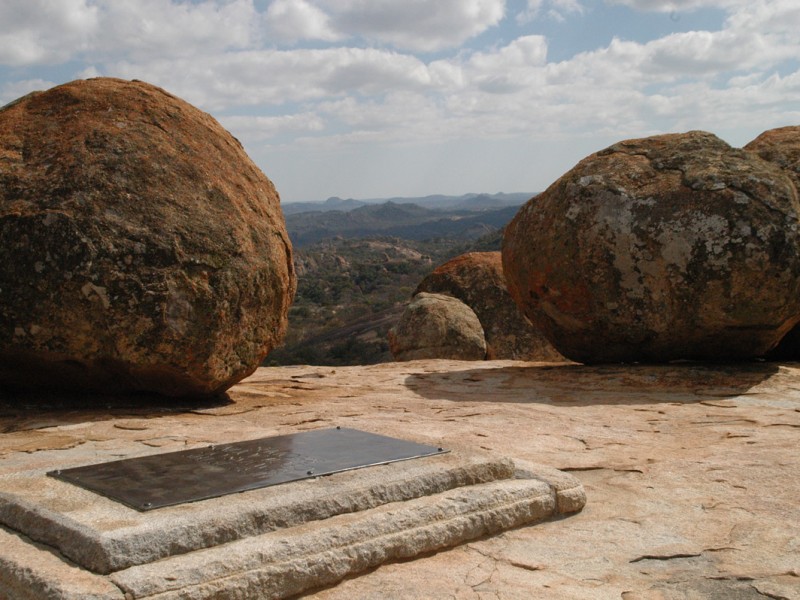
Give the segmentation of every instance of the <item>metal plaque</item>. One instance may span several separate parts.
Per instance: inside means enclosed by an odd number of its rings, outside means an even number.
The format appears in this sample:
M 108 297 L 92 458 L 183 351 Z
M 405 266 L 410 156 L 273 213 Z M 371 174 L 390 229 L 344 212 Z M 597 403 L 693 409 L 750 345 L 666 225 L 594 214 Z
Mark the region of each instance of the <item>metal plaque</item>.
M 141 511 L 205 499 L 364 467 L 444 453 L 444 449 L 347 428 L 336 428 L 298 433 L 115 461 L 49 472 L 50 476 L 66 481 L 103 495 Z

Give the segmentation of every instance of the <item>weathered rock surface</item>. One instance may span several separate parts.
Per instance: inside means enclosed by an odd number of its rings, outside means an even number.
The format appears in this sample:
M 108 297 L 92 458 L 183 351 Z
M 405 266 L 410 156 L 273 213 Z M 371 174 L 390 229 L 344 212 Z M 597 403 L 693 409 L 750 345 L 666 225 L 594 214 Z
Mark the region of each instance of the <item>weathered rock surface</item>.
M 800 188 L 800 126 L 789 126 L 766 131 L 743 147 L 744 149 L 757 154 L 763 159 L 780 167 L 793 181 L 795 185 Z
M 793 181 L 797 189 L 800 190 L 800 126 L 789 126 L 764 132 L 743 148 L 757 154 L 762 158 L 780 167 Z M 795 326 L 768 355 L 770 359 L 797 360 L 800 356 L 800 327 Z
M 549 600 L 726 599 L 799 598 L 800 482 L 800 368 L 776 364 L 624 366 L 540 365 L 508 361 L 463 362 L 438 360 L 382 364 L 369 367 L 291 367 L 262 369 L 229 390 L 230 401 L 216 400 L 165 408 L 158 399 L 108 398 L 102 405 L 82 406 L 80 399 L 29 396 L 22 412 L 17 395 L 0 396 L 0 477 L 17 479 L 18 473 L 135 455 L 341 425 L 444 447 L 463 447 L 556 467 L 581 480 L 588 502 L 580 514 L 479 540 L 419 559 L 388 564 L 307 596 L 319 600 L 454 598 L 461 600 L 545 598 Z M 67 585 L 77 570 L 42 547 L 33 556 L 23 553 L 31 548 L 0 527 L 0 568 L 11 562 L 19 571 L 42 571 Z M 91 521 L 89 506 L 66 506 L 65 510 Z M 124 531 L 126 525 L 98 512 L 95 520 Z M 162 526 L 157 511 L 150 511 L 155 528 Z M 39 592 L 41 579 L 31 578 L 31 590 Z M 323 551 L 318 568 L 329 564 Z M 100 588 L 93 598 L 107 597 Z
M 295 286 L 290 247 L 275 187 L 246 155 L 239 143 L 210 116 L 158 88 L 145 83 L 102 78 L 71 83 L 25 97 L 0 111 L 0 382 L 22 387 L 41 386 L 112 391 L 149 390 L 171 395 L 215 394 L 251 373 L 282 336 Z
M 798 243 L 798 191 L 781 169 L 750 152 L 734 149 L 705 131 L 622 141 L 585 159 L 522 209 L 506 229 L 502 262 L 511 293 L 524 312 L 564 356 L 580 362 L 661 361 L 676 359 L 738 359 L 759 356 L 772 349 L 800 318 L 800 247 Z
M 445 358 L 461 360 L 483 360 L 486 356 L 486 343 L 481 323 L 473 310 L 458 299 L 440 294 L 420 293 L 409 303 L 396 326 L 389 331 L 389 346 L 395 360 L 402 361 L 431 358 Z
M 509 293 L 502 269 L 501 254 L 497 252 L 472 252 L 457 257 L 438 267 L 418 285 L 414 294 L 424 292 L 450 295 L 462 301 L 474 311 L 481 323 L 486 338 L 487 359 L 501 359 L 543 361 L 559 361 L 563 358 L 521 312 Z

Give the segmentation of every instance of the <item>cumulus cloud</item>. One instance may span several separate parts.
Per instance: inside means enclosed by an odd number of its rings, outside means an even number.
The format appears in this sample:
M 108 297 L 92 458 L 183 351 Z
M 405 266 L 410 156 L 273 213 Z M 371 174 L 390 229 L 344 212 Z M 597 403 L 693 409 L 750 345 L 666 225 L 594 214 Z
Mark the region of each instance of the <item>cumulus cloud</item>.
M 253 0 L 203 0 L 190 2 L 175 0 L 138 0 L 132 3 L 108 0 L 7 0 L 0 4 L 0 64 L 13 65 L 57 64 L 77 59 L 110 61 L 113 57 L 141 61 L 158 57 L 204 56 L 228 50 L 256 50 L 266 45 L 292 45 L 304 41 L 343 42 L 348 40 L 357 46 L 359 41 L 385 47 L 424 52 L 452 48 L 498 24 L 504 16 L 505 0 L 403 0 L 271 0 L 260 13 Z M 575 0 L 552 0 L 567 3 Z
M 548 42 L 542 35 L 522 36 L 507 43 L 478 51 L 463 50 L 429 62 L 409 52 L 341 45 L 317 49 L 257 49 L 216 53 L 199 61 L 189 57 L 117 62 L 106 67 L 114 74 L 145 79 L 164 86 L 207 109 L 234 116 L 242 108 L 266 105 L 281 107 L 282 117 L 228 120 L 237 132 L 251 131 L 260 140 L 293 136 L 320 144 L 325 139 L 339 143 L 373 140 L 456 139 L 463 136 L 560 135 L 586 131 L 641 134 L 665 128 L 675 129 L 691 120 L 694 127 L 725 113 L 739 114 L 737 105 L 752 100 L 756 89 L 773 103 L 785 102 L 792 92 L 789 80 L 773 80 L 771 69 L 800 54 L 800 13 L 790 0 L 772 0 L 772 6 L 782 5 L 781 15 L 756 0 L 731 12 L 721 30 L 676 33 L 645 43 L 614 39 L 606 46 L 554 63 L 547 60 Z M 355 9 L 361 0 L 340 0 L 341 15 Z M 327 24 L 341 34 L 342 24 L 333 18 Z M 748 72 L 747 85 L 736 77 Z M 332 15 L 334 10 L 320 0 L 321 5 Z M 763 111 L 767 100 L 754 103 Z M 374 21 L 365 31 L 378 31 Z M 322 120 L 309 118 L 311 114 L 322 115 Z M 732 99 L 727 111 L 724 100 Z
M 172 0 L 139 0 L 135 2 L 121 2 L 113 0 L 4 0 L 0 5 L 0 64 L 15 66 L 62 63 L 79 58 L 107 60 L 114 56 L 142 59 L 157 56 L 194 56 L 235 48 L 245 48 L 254 44 L 260 34 L 256 25 L 258 15 L 251 0 L 206 0 L 199 2 L 176 2 Z
M 775 39 L 776 36 L 784 36 L 784 41 L 796 44 L 800 27 L 800 4 L 794 0 L 751 0 L 732 13 L 727 21 L 728 28 L 735 31 L 762 32 L 765 36 Z
M 275 138 L 283 134 L 300 135 L 324 130 L 325 125 L 324 120 L 315 112 L 305 112 L 293 114 L 274 116 L 227 116 L 220 119 L 221 125 L 234 132 L 240 137 L 249 141 L 261 141 Z
M 0 5 L 0 64 L 15 66 L 56 63 L 68 60 L 76 51 L 88 47 L 90 38 L 98 26 L 98 9 L 85 0 L 4 0 Z
M 584 12 L 584 8 L 579 0 L 550 0 L 550 7 L 548 14 L 550 17 L 562 22 L 565 21 L 568 15 L 575 13 L 579 14 Z
M 189 58 L 149 61 L 145 63 L 120 62 L 112 66 L 111 71 L 123 77 L 145 79 L 164 86 L 193 102 L 213 110 L 262 104 L 282 104 L 321 99 L 349 94 L 382 94 L 397 90 L 423 90 L 431 84 L 431 75 L 425 64 L 416 57 L 385 50 L 337 47 L 324 49 L 269 50 L 223 53 L 199 61 Z
M 746 6 L 752 0 L 606 0 L 607 4 L 627 6 L 636 10 L 667 13 L 682 11 L 692 11 L 704 8 L 719 8 L 723 9 Z
M 485 92 L 504 94 L 518 92 L 528 87 L 542 82 L 543 68 L 546 63 L 547 43 L 543 36 L 532 35 L 519 38 L 505 46 L 490 52 L 477 52 L 472 55 L 464 66 L 465 72 L 465 79 L 470 81 L 475 87 Z
M 267 4 L 246 0 L 143 0 L 127 3 L 104 0 L 6 0 L 0 4 L 0 60 L 21 76 L 0 86 L 0 104 L 37 88 L 49 88 L 52 69 L 26 70 L 24 66 L 74 61 L 74 75 L 107 75 L 148 80 L 214 113 L 233 133 L 259 149 L 271 146 L 335 149 L 345 144 L 406 144 L 519 138 L 549 140 L 592 135 L 616 139 L 668 130 L 741 128 L 740 123 L 758 123 L 761 128 L 800 121 L 800 75 L 795 64 L 800 52 L 800 3 L 795 0 L 604 0 L 639 10 L 685 10 L 714 7 L 727 11 L 715 30 L 678 32 L 643 43 L 620 39 L 556 62 L 548 61 L 548 39 L 540 35 L 498 36 L 478 49 L 462 43 L 506 20 L 514 33 L 518 10 L 504 17 L 504 0 L 273 0 Z M 575 0 L 529 0 L 524 8 L 530 19 L 573 15 L 591 4 Z
M 112 0 L 95 0 L 98 8 L 99 25 L 93 50 L 88 56 L 103 57 L 124 55 L 130 59 L 143 60 L 153 57 L 203 56 L 231 49 L 245 49 L 254 45 L 260 33 L 257 27 L 258 15 L 251 0 L 207 0 L 200 2 L 176 2 L 172 0 L 139 0 L 135 2 L 119 2 Z
M 583 13 L 585 9 L 580 0 L 527 0 L 527 5 L 525 9 L 517 14 L 515 18 L 518 23 L 523 25 L 532 21 L 538 17 L 543 16 L 562 22 L 571 14 L 578 14 Z
M 427 0 L 404 0 L 400 2 L 393 0 L 318 0 L 330 12 L 331 22 L 341 31 L 349 35 L 392 45 L 398 48 L 417 51 L 433 51 L 453 47 L 499 23 L 505 13 L 505 0 L 438 0 L 434 3 Z
M 313 40 L 334 41 L 341 38 L 341 34 L 334 31 L 330 24 L 328 14 L 316 6 L 305 0 L 274 0 L 269 6 L 264 17 L 270 40 L 293 43 L 302 40 Z

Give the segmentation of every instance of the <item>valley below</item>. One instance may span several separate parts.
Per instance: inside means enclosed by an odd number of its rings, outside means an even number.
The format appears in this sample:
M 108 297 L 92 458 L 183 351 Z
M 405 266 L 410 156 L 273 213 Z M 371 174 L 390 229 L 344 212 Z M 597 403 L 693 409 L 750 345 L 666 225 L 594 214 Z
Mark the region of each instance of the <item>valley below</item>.
M 500 250 L 502 229 L 532 193 L 453 196 L 440 196 L 417 199 L 397 199 L 369 204 L 330 198 L 326 203 L 301 205 L 291 203 L 285 207 L 287 227 L 294 246 L 294 260 L 298 278 L 298 289 L 289 314 L 289 328 L 283 343 L 266 358 L 264 366 L 308 364 L 337 366 L 380 363 L 392 361 L 386 334 L 397 322 L 420 281 L 439 265 L 456 256 L 471 251 Z

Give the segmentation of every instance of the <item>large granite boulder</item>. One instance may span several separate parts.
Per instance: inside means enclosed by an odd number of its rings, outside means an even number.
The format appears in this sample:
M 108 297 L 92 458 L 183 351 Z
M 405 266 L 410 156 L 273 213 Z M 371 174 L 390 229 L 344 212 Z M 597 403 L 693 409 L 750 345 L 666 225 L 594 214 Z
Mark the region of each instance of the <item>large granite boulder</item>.
M 757 154 L 762 158 L 780 167 L 793 181 L 797 189 L 800 190 L 800 126 L 788 126 L 764 132 L 743 148 Z M 768 358 L 779 360 L 800 360 L 800 326 L 795 326 L 780 342 L 777 347 L 767 354 Z
M 389 331 L 389 340 L 390 350 L 396 361 L 427 359 L 484 360 L 486 356 L 486 343 L 480 321 L 472 309 L 454 297 L 438 294 L 421 293 L 416 295 L 406 308 L 397 325 Z
M 564 356 L 582 362 L 629 361 L 666 361 L 674 359 L 741 359 L 760 356 L 773 347 L 800 320 L 800 247 L 798 243 L 798 197 L 794 184 L 778 167 L 745 150 L 734 149 L 711 134 L 697 131 L 620 142 L 585 159 L 522 208 L 506 230 L 502 254 L 504 270 L 513 299 Z
M 509 294 L 503 273 L 500 251 L 490 252 L 470 252 L 457 257 L 438 267 L 418 285 L 415 294 L 423 292 L 450 295 L 460 300 L 473 310 L 481 323 L 486 339 L 487 358 L 491 360 L 500 359 L 542 361 L 556 361 L 564 359 L 521 312 Z
M 246 155 L 241 145 L 210 116 L 158 88 L 143 82 L 101 78 L 74 82 L 22 98 L 0 110 L 0 383 L 7 385 L 117 391 L 146 390 L 172 395 L 218 394 L 253 371 L 285 332 L 287 312 L 296 286 L 289 243 L 275 187 Z
M 778 166 L 792 179 L 796 187 L 800 190 L 800 126 L 789 126 L 766 131 L 745 146 L 744 149 L 758 154 L 761 158 Z

